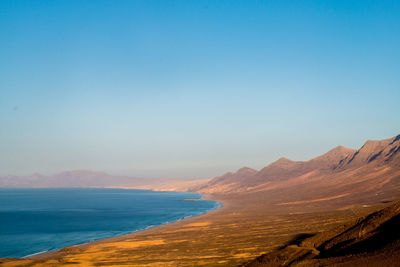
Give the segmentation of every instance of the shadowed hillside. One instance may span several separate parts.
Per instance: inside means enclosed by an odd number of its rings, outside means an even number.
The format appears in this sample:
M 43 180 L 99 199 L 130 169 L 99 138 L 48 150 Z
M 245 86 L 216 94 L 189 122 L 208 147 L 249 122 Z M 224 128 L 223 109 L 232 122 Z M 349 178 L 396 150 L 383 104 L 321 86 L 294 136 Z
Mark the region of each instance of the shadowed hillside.
M 328 266 L 332 265 L 339 266 L 399 266 L 400 250 L 400 233 L 398 230 L 400 227 L 400 201 L 393 205 L 359 219 L 353 223 L 337 227 L 333 229 L 316 234 L 311 233 L 299 235 L 286 245 L 274 252 L 263 255 L 243 266 L 249 267 L 266 266 Z

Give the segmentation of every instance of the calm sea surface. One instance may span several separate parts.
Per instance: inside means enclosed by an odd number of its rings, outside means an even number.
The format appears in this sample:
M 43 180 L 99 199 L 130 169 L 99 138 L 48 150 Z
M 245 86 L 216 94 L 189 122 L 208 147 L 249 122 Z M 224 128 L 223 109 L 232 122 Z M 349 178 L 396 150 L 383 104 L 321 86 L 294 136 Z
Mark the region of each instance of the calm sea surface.
M 0 189 L 0 257 L 21 257 L 42 252 L 56 250 L 69 246 L 130 233 L 151 227 L 203 214 L 219 207 L 220 203 L 213 201 L 184 201 L 184 199 L 200 199 L 201 195 L 188 193 L 166 192 L 157 192 L 142 190 L 104 189 L 83 189 L 69 188 L 67 189 Z

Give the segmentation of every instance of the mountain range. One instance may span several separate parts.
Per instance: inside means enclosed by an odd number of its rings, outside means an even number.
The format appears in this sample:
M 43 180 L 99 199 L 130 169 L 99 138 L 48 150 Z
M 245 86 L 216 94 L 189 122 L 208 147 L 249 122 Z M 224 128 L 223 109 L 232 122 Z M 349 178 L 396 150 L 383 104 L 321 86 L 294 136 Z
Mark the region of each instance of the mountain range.
M 29 176 L 21 176 L 9 175 L 4 177 L 0 177 L 0 187 L 24 187 L 29 188 L 50 187 L 134 187 L 149 183 L 149 179 L 140 178 L 124 176 L 114 176 L 106 173 L 86 170 L 75 170 L 71 171 L 66 171 L 50 176 L 42 175 L 37 173 Z
M 212 194 L 220 197 L 236 195 L 236 197 L 257 198 L 263 201 L 279 205 L 314 204 L 329 200 L 338 202 L 342 200 L 366 203 L 393 200 L 399 196 L 400 188 L 400 135 L 388 139 L 377 141 L 369 140 L 358 150 L 339 146 L 316 158 L 306 161 L 293 161 L 286 158 L 281 158 L 258 171 L 250 168 L 244 167 L 235 172 L 229 172 L 208 182 L 188 189 L 204 194 Z
M 396 199 L 400 190 L 400 135 L 388 139 L 376 141 L 369 140 L 358 150 L 339 146 L 316 158 L 306 161 L 293 161 L 286 158 L 281 158 L 260 170 L 244 167 L 235 172 L 229 172 L 221 176 L 211 179 L 203 179 L 186 181 L 182 180 L 158 179 L 148 179 L 124 176 L 114 176 L 106 173 L 82 170 L 78 171 L 67 171 L 51 176 L 36 174 L 27 177 L 10 175 L 0 178 L 0 187 L 118 187 L 143 189 L 189 191 L 209 195 L 216 195 L 221 199 L 227 196 L 231 197 L 253 199 L 277 205 L 317 204 L 329 200 L 341 205 L 351 203 L 376 203 L 380 201 L 388 201 Z

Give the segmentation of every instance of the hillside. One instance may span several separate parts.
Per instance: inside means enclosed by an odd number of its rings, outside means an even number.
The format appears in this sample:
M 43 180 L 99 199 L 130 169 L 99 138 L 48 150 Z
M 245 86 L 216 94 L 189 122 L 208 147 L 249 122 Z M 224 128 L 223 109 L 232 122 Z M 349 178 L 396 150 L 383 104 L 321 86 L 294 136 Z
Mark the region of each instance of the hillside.
M 299 235 L 290 242 L 281 248 L 273 252 L 263 255 L 248 263 L 243 265 L 247 267 L 270 266 L 365 266 L 398 266 L 400 255 L 400 233 L 398 230 L 400 226 L 400 201 L 390 206 L 381 210 L 359 219 L 352 223 L 346 225 L 342 225 L 328 231 L 324 231 L 316 234 L 312 233 Z

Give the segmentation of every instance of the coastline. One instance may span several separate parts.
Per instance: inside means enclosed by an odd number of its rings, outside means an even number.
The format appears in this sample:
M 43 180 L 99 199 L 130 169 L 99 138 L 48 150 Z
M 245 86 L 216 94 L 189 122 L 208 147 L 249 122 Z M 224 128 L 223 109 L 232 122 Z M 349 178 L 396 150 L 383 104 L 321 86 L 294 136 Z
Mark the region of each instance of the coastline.
M 22 256 L 17 258 L 13 257 L 3 258 L 0 257 L 0 266 L 1 264 L 1 260 L 8 259 L 32 259 L 36 257 L 43 256 L 49 254 L 56 253 L 62 250 L 70 248 L 74 248 L 94 244 L 100 242 L 105 242 L 116 239 L 142 232 L 155 228 L 185 220 L 201 216 L 222 208 L 223 207 L 223 203 L 219 201 L 208 199 L 206 199 L 204 195 L 194 192 L 169 191 L 153 190 L 146 189 L 124 188 L 113 188 L 116 189 L 127 189 L 131 190 L 148 191 L 156 192 L 175 193 L 180 193 L 184 194 L 187 193 L 197 195 L 192 198 L 185 198 L 180 201 L 203 201 L 210 200 L 215 203 L 212 203 L 213 207 L 204 210 L 199 213 L 189 215 L 176 219 L 163 221 L 165 222 L 150 225 L 131 231 L 123 233 L 108 237 L 96 239 L 92 239 L 89 241 L 85 241 L 59 248 L 53 249 L 49 248 L 42 251 L 33 252 L 30 254 Z
M 59 254 L 63 254 L 67 252 L 83 249 L 85 249 L 91 246 L 95 246 L 98 244 L 105 244 L 109 243 L 120 242 L 146 232 L 155 231 L 162 231 L 163 227 L 172 226 L 177 225 L 177 227 L 182 227 L 178 224 L 181 224 L 191 220 L 192 219 L 197 219 L 210 214 L 221 210 L 225 208 L 225 203 L 212 197 L 194 192 L 169 191 L 157 190 L 146 189 L 126 188 L 117 188 L 120 189 L 124 189 L 145 190 L 157 192 L 165 192 L 186 193 L 190 193 L 199 195 L 201 197 L 198 199 L 183 199 L 183 201 L 215 201 L 215 207 L 205 211 L 205 213 L 198 215 L 188 216 L 181 219 L 175 220 L 177 221 L 166 222 L 162 224 L 149 226 L 143 229 L 136 230 L 130 233 L 120 235 L 103 239 L 100 239 L 85 243 L 68 246 L 58 250 L 35 253 L 34 254 L 19 258 L 11 259 L 16 261 L 21 260 L 33 260 L 35 265 L 43 261 L 52 260 L 59 257 Z
M 237 266 L 275 249 L 286 243 L 299 233 L 304 232 L 314 232 L 326 229 L 357 217 L 370 211 L 372 208 L 362 208 L 350 210 L 312 211 L 305 209 L 292 214 L 289 206 L 278 206 L 263 202 L 255 202 L 243 197 L 237 197 L 218 195 L 204 195 L 204 200 L 220 201 L 224 205 L 220 208 L 201 215 L 173 222 L 130 234 L 99 240 L 31 257 L 27 259 L 10 259 L 2 262 L 3 266 L 14 266 L 20 264 L 27 266 L 53 266 L 79 264 L 83 266 L 104 265 L 156 266 Z M 250 221 L 252 226 L 248 227 Z

